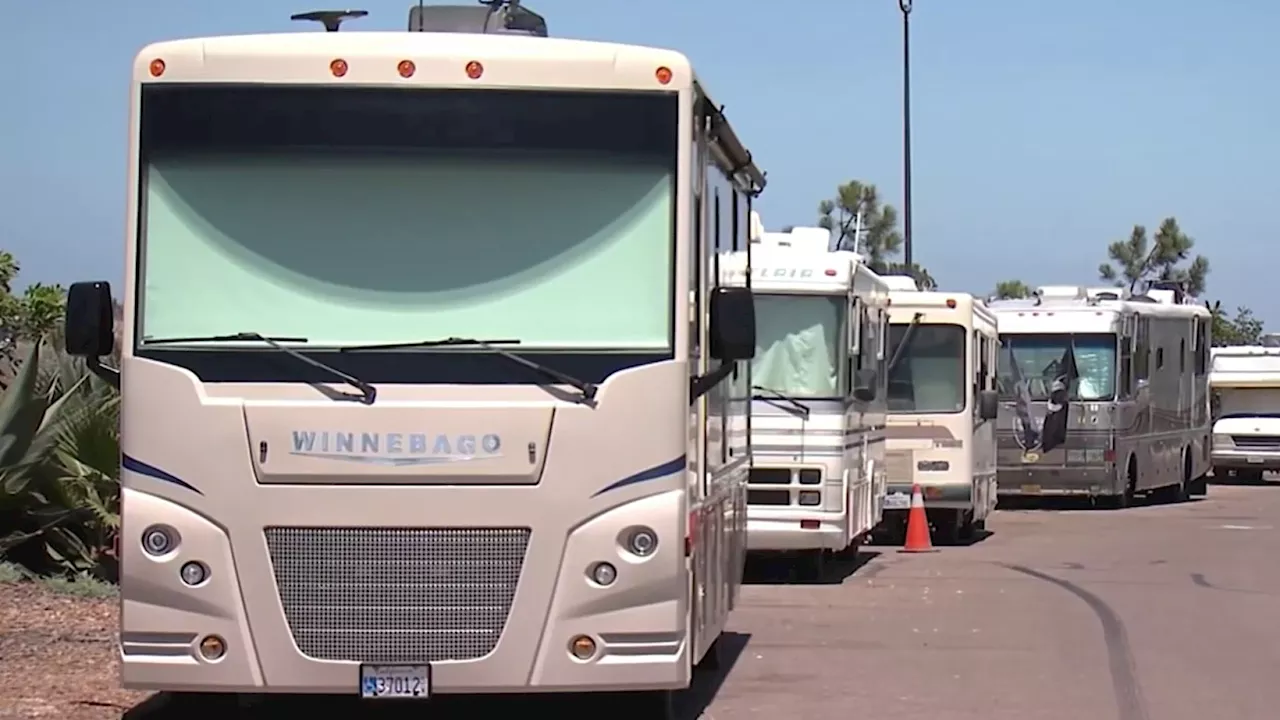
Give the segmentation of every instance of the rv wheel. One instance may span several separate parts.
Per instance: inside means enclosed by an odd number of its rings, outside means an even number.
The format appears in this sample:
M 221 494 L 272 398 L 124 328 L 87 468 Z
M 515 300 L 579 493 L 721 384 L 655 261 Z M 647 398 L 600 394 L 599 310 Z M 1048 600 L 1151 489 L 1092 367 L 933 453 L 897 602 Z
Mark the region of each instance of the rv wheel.
M 961 510 L 947 511 L 939 513 L 933 523 L 936 534 L 936 545 L 953 546 L 959 544 L 964 534 L 964 514 Z

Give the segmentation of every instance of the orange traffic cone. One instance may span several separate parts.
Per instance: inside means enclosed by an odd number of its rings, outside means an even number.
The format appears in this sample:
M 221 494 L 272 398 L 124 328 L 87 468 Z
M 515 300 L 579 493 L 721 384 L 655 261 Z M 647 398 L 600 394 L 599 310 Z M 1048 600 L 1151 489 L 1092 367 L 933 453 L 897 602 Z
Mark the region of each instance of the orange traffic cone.
M 899 552 L 919 553 L 932 552 L 936 551 L 931 542 L 930 531 L 921 488 L 918 484 L 913 486 L 911 504 L 908 516 L 906 538 L 904 546 Z

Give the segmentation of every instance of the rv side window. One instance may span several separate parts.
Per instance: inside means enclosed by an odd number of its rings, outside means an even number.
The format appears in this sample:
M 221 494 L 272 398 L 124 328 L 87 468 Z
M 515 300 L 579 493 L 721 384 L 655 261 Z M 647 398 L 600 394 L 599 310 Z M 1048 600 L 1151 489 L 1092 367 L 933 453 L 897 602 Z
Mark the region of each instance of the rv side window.
M 1164 349 L 1161 347 L 1156 349 L 1156 369 L 1162 369 L 1164 365 Z
M 848 330 L 849 336 L 848 345 L 853 350 L 850 354 L 849 360 L 851 367 L 851 374 L 865 368 L 868 364 L 865 358 L 867 312 L 863 303 L 859 298 L 853 297 L 850 302 Z
M 1136 325 L 1135 338 L 1133 352 L 1134 380 L 1146 380 L 1149 376 L 1150 356 L 1151 352 L 1148 342 L 1148 335 L 1149 323 L 1148 318 L 1138 318 Z
M 1179 372 L 1186 372 L 1186 343 L 1185 339 L 1181 339 L 1179 346 Z
M 879 319 L 878 315 L 873 314 L 868 306 L 860 302 L 860 318 L 863 326 L 861 347 L 860 352 L 865 356 L 864 367 L 876 370 L 879 374 L 883 375 L 879 354 L 879 349 L 882 344 L 882 324 Z
M 1210 342 L 1209 331 L 1209 323 L 1204 320 L 1197 320 L 1196 323 L 1197 330 L 1195 348 L 1195 375 L 1202 376 L 1207 373 L 1208 365 L 1208 349 Z
M 1123 397 L 1128 397 L 1132 395 L 1133 375 L 1133 354 L 1132 347 L 1127 337 L 1120 344 L 1119 380 L 1120 388 L 1120 395 Z

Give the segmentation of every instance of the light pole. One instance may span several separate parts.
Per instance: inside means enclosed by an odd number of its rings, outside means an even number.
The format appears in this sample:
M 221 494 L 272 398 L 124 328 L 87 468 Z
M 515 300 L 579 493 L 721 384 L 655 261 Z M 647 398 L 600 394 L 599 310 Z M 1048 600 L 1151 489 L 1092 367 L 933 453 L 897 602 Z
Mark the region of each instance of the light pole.
M 913 8 L 913 0 L 898 0 L 903 22 L 903 38 L 902 42 L 903 56 L 903 120 L 903 175 L 904 191 L 903 200 L 904 262 L 909 267 L 913 262 L 912 232 L 911 127 L 910 104 L 910 25 L 909 18 Z

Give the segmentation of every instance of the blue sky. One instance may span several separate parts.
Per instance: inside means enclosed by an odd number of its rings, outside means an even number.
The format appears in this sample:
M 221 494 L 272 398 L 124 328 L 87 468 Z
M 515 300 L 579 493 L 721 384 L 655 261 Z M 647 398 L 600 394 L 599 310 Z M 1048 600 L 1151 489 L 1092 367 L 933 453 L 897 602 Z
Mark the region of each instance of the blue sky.
M 1280 147 L 1271 137 L 1278 108 L 1280 3 L 1257 0 L 1077 0 L 1071 4 L 1014 0 L 916 0 L 913 24 L 914 253 L 944 287 L 986 293 L 1001 279 L 1020 278 L 1032 284 L 1093 282 L 1108 241 L 1124 238 L 1135 222 L 1153 229 L 1165 215 L 1175 215 L 1212 262 L 1208 296 L 1230 307 L 1246 303 L 1265 318 L 1280 323 L 1280 311 L 1269 299 L 1267 268 L 1280 260 L 1275 203 Z M 759 204 L 767 227 L 813 223 L 816 205 L 842 181 L 854 178 L 876 183 L 889 203 L 901 201 L 900 18 L 895 0 L 848 0 L 832 3 L 526 0 L 547 18 L 553 35 L 671 47 L 685 52 L 771 180 Z M 6 107 L 0 118 L 0 246 L 18 255 L 26 283 L 123 278 L 127 91 L 132 57 L 148 42 L 179 37 L 290 30 L 316 31 L 288 22 L 288 15 L 314 6 L 245 0 L 205 3 L 132 0 L 126 3 L 23 3 L 8 13 Z M 371 17 L 353 22 L 351 29 L 401 29 L 409 0 L 361 0 Z

